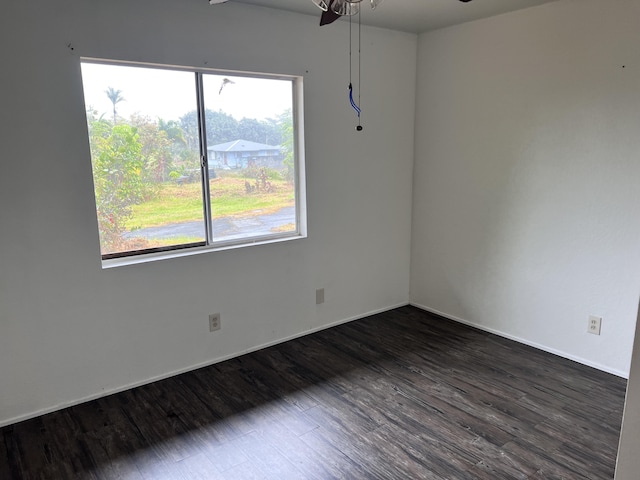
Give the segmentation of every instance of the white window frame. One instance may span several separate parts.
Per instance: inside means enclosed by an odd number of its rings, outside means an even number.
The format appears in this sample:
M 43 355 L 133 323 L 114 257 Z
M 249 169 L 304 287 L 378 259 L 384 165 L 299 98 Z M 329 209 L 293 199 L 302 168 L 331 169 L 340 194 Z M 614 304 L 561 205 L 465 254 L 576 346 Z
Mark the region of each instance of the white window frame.
M 179 245 L 157 249 L 123 252 L 117 255 L 101 255 L 102 269 L 144 263 L 159 260 L 266 244 L 293 240 L 307 237 L 306 186 L 304 147 L 303 76 L 226 70 L 110 60 L 82 56 L 81 63 L 87 63 L 120 66 L 140 67 L 144 68 L 182 71 L 194 73 L 199 125 L 202 191 L 204 211 L 205 240 L 203 245 Z M 223 240 L 216 240 L 213 236 L 209 184 L 209 173 L 205 118 L 203 113 L 205 110 L 202 77 L 207 74 L 237 76 L 255 78 L 287 80 L 292 82 L 292 110 L 295 178 L 294 182 L 296 227 L 294 231 Z

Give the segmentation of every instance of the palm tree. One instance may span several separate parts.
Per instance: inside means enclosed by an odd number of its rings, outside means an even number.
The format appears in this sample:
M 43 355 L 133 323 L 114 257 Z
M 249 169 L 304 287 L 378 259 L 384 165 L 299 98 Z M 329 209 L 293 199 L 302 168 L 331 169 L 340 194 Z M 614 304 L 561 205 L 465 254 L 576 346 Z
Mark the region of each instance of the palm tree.
M 105 91 L 106 94 L 113 105 L 113 115 L 114 125 L 116 122 L 117 116 L 116 107 L 117 103 L 125 100 L 125 98 L 121 96 L 122 90 L 117 90 L 112 87 L 108 87 Z

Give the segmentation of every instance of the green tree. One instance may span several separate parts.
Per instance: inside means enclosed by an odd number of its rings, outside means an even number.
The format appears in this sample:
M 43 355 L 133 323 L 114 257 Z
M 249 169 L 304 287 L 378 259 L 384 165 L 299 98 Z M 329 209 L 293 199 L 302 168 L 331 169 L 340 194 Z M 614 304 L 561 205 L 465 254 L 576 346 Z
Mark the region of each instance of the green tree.
M 158 119 L 158 130 L 167 136 L 166 137 L 170 144 L 169 148 L 171 157 L 171 161 L 165 165 L 165 176 L 163 177 L 166 181 L 167 175 L 167 171 L 170 178 L 177 178 L 181 175 L 185 174 L 189 171 L 199 168 L 199 151 L 196 138 L 192 146 L 184 129 L 181 122 L 176 120 L 168 120 Z
M 174 120 L 170 120 L 166 121 L 162 119 L 158 119 L 158 130 L 166 132 L 167 137 L 171 142 L 174 147 L 178 150 L 187 146 L 187 142 L 185 136 L 185 134 L 181 126 L 178 121 Z
M 166 181 L 173 166 L 172 142 L 168 137 L 167 131 L 160 128 L 160 124 L 145 116 L 135 114 L 130 117 L 129 123 L 135 127 L 139 136 L 139 140 L 142 145 L 141 153 L 144 164 L 142 174 L 143 181 L 145 185 L 145 193 L 148 195 L 156 194 L 158 187 L 156 183 Z
M 189 150 L 199 150 L 199 133 L 197 111 L 193 110 L 181 116 L 179 120 L 179 125 L 182 130 L 184 139 Z
M 207 144 L 212 145 L 228 142 L 239 139 L 238 121 L 228 114 L 221 111 L 215 111 L 208 109 L 205 112 L 205 118 L 207 137 Z M 184 133 L 185 139 L 190 149 L 198 149 L 198 120 L 196 111 L 194 110 L 183 115 L 180 119 L 180 125 Z
M 282 134 L 280 122 L 279 118 L 271 118 L 260 121 L 264 132 L 264 140 L 260 143 L 264 143 L 270 145 L 280 145 L 282 142 Z
M 282 138 L 281 147 L 284 155 L 283 162 L 285 169 L 285 177 L 288 182 L 293 183 L 295 179 L 295 166 L 294 135 L 293 118 L 291 109 L 288 109 L 278 116 L 278 122 L 280 126 Z
M 96 203 L 102 250 L 103 254 L 119 251 L 126 242 L 122 235 L 126 231 L 125 222 L 131 215 L 131 205 L 141 202 L 145 195 L 145 185 L 143 179 L 144 160 L 141 154 L 143 145 L 140 141 L 136 128 L 130 125 L 122 124 L 112 126 L 104 120 L 96 120 L 90 126 L 90 141 Z
M 264 124 L 256 119 L 242 118 L 238 124 L 238 138 L 259 143 L 267 143 L 267 131 Z
M 109 99 L 112 103 L 113 107 L 113 119 L 114 125 L 117 121 L 117 116 L 116 105 L 126 99 L 121 95 L 123 91 L 117 90 L 112 87 L 108 87 L 105 92 Z

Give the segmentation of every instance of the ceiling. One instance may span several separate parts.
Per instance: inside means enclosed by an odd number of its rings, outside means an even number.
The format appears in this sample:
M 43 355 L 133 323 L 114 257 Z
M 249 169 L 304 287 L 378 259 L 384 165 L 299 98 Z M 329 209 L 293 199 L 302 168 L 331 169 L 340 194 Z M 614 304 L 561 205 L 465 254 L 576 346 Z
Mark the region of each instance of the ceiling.
M 362 23 L 368 25 L 408 32 L 419 33 L 496 15 L 547 3 L 557 0 L 476 0 L 465 3 L 458 0 L 385 0 L 374 12 L 366 4 L 362 11 Z M 321 11 L 309 0 L 232 0 L 237 2 L 296 12 L 320 17 Z

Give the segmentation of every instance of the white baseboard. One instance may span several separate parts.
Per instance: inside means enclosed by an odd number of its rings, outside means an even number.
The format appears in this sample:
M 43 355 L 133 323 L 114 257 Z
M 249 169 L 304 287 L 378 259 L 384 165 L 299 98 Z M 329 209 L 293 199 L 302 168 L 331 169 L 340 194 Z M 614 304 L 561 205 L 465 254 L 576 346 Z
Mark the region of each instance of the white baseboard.
M 499 330 L 490 328 L 437 310 L 411 301 L 410 305 L 425 311 L 456 322 L 471 326 L 480 330 L 488 332 L 535 348 L 585 365 L 623 378 L 628 379 L 628 372 L 620 371 L 580 357 L 575 356 L 565 352 L 515 336 Z
M 220 357 L 204 362 L 115 388 L 99 392 L 85 397 L 21 415 L 8 419 L 0 421 L 0 428 L 76 405 L 104 397 L 171 377 L 228 360 L 239 356 L 266 348 L 346 323 L 404 306 L 409 305 L 450 320 L 476 328 L 538 349 L 623 378 L 628 378 L 628 372 L 622 372 L 594 362 L 534 342 L 460 318 L 414 302 L 406 302 L 371 311 L 336 321 L 311 329 L 240 351 L 236 353 Z
M 106 390 L 81 398 L 17 416 L 12 418 L 0 420 L 0 427 L 11 425 L 23 421 L 70 407 L 83 403 L 124 391 L 195 370 L 231 359 L 237 357 L 314 333 L 329 328 L 397 308 L 408 305 L 408 302 L 402 303 L 378 309 L 343 319 L 311 329 L 253 347 L 228 355 L 220 357 L 187 367 L 149 378 L 122 386 Z

